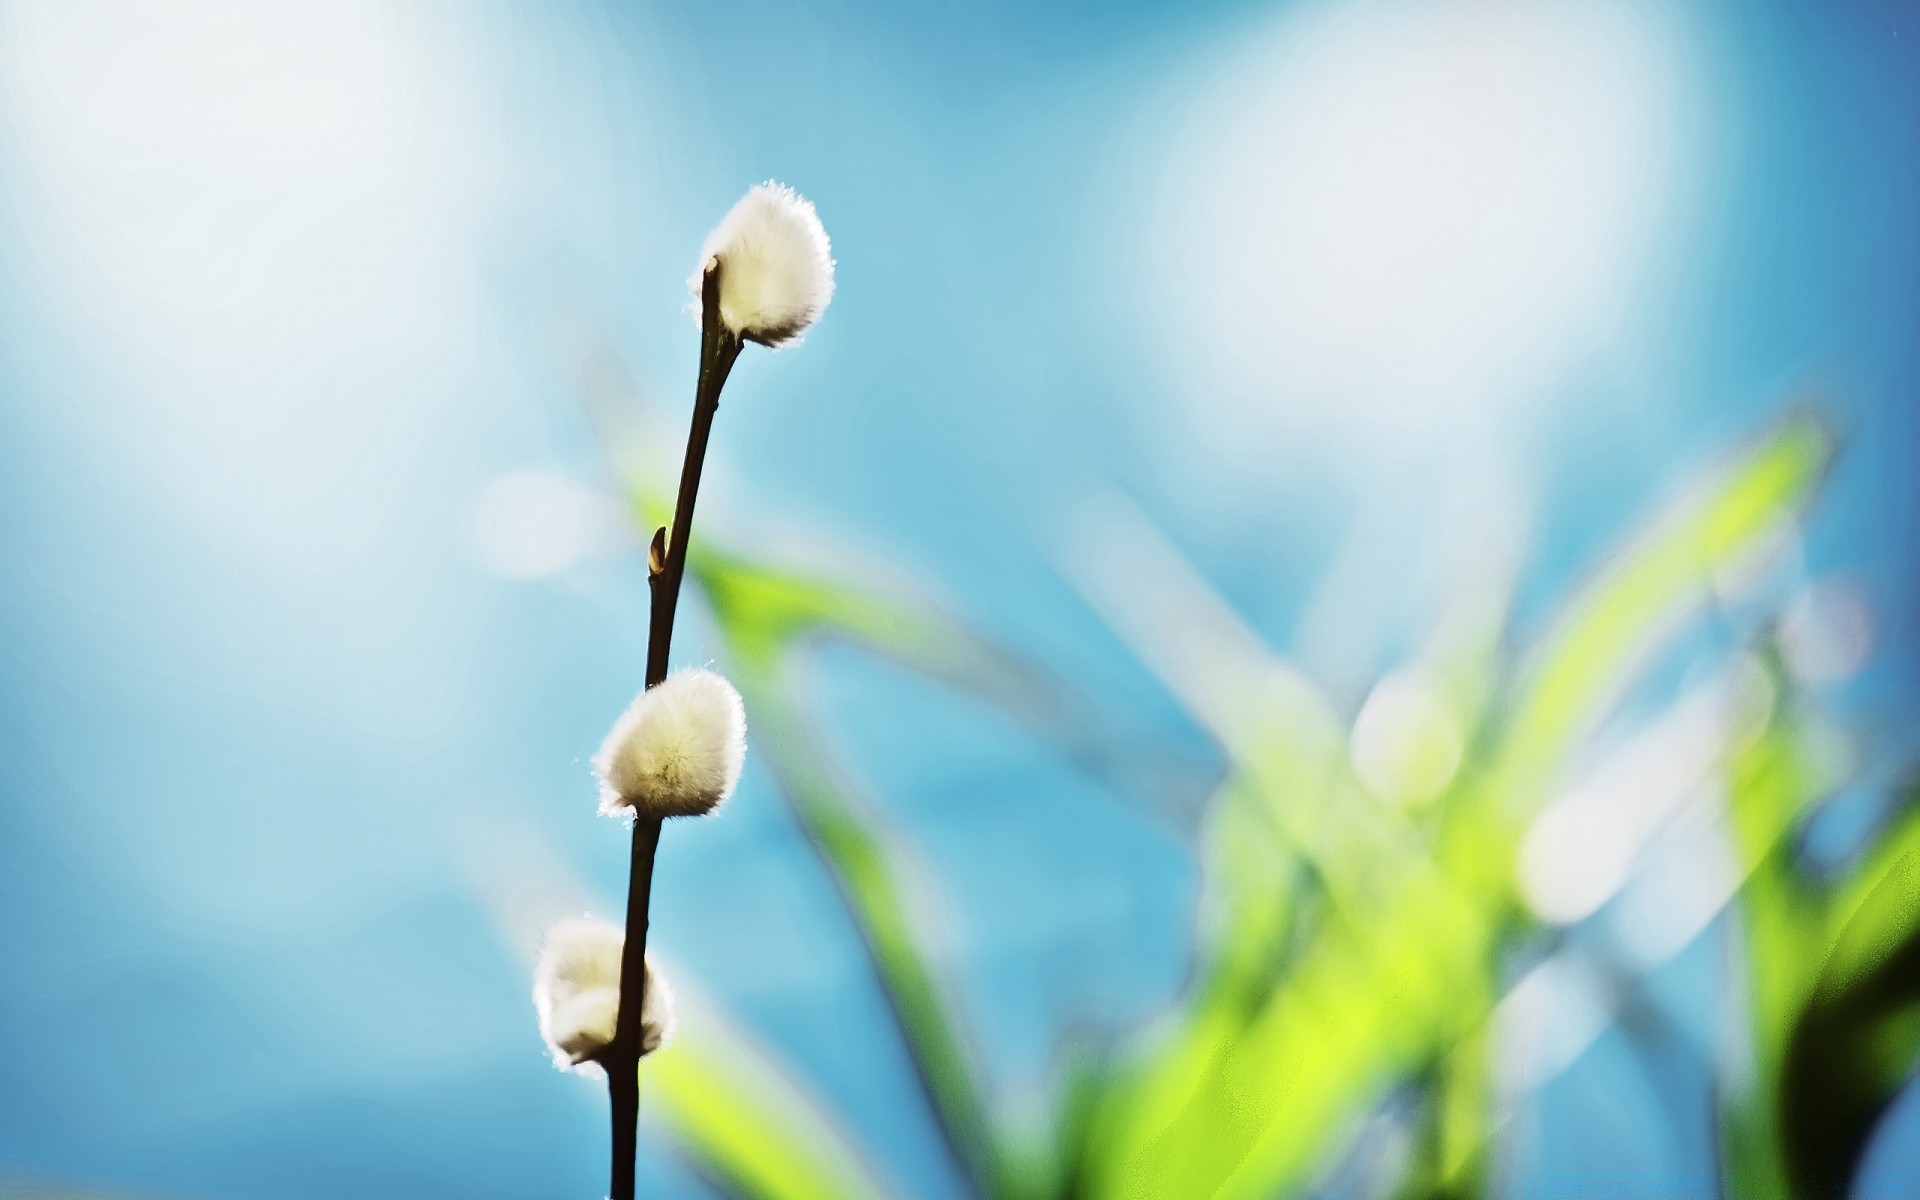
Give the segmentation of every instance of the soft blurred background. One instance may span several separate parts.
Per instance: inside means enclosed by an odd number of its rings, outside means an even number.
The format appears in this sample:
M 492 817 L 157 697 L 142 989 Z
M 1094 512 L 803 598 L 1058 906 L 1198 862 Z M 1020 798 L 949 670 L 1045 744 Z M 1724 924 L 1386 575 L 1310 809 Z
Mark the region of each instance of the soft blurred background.
M 777 177 L 816 200 L 839 259 L 839 295 L 802 346 L 744 358 L 721 410 L 676 658 L 716 662 L 743 684 L 755 738 L 746 784 L 719 819 L 668 828 L 655 892 L 654 939 L 680 988 L 686 1035 L 645 1069 L 642 1192 L 653 1197 L 1911 1195 L 1920 1166 L 1920 1098 L 1904 1090 L 1920 1040 L 1920 822 L 1911 804 L 1919 694 L 1920 10 L 1888 0 L 1511 0 L 897 4 L 101 4 L 49 0 L 0 6 L 0 964 L 0 1194 L 203 1198 L 600 1196 L 605 1176 L 605 1088 L 548 1064 L 528 1001 L 530 949 L 555 915 L 619 911 L 626 838 L 596 813 L 586 759 L 642 676 L 645 518 L 673 484 L 697 352 L 684 283 L 703 235 L 750 182 Z

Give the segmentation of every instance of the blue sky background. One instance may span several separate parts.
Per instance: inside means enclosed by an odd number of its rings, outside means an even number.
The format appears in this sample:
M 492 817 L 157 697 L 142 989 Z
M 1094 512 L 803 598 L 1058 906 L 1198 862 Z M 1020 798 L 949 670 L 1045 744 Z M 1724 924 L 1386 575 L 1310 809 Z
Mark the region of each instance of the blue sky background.
M 1111 487 L 1135 499 L 1274 647 L 1296 654 L 1349 706 L 1430 629 L 1460 537 L 1524 529 L 1517 624 L 1524 636 L 1664 494 L 1809 394 L 1847 439 L 1792 570 L 1856 580 L 1877 615 L 1874 659 L 1827 699 L 1880 762 L 1905 758 L 1916 713 L 1920 411 L 1920 14 L 1908 3 L 1707 3 L 881 4 L 304 6 L 0 5 L 0 995 L 0 1173 L 176 1198 L 599 1195 L 604 1095 L 547 1065 L 518 959 L 474 885 L 474 863 L 558 862 L 590 899 L 621 894 L 623 839 L 594 813 L 585 759 L 641 675 L 644 581 L 636 558 L 605 554 L 533 581 L 501 577 L 482 517 L 503 474 L 607 482 L 574 382 L 578 345 L 610 345 L 677 440 L 697 350 L 683 285 L 704 232 L 750 182 L 776 177 L 814 198 L 834 241 L 840 292 L 802 347 L 745 359 L 729 387 L 701 512 L 703 533 L 877 564 L 1099 695 L 1118 720 L 1205 751 L 1203 738 L 1058 575 L 1055 547 L 1082 500 Z M 835 653 L 814 672 L 825 726 L 921 854 L 991 1075 L 1015 1106 L 1044 1093 L 1052 1045 L 1068 1019 L 1120 1030 L 1151 1018 L 1182 983 L 1195 872 L 1180 837 L 977 709 L 885 667 Z M 657 942 L 834 1104 L 908 1196 L 958 1195 L 844 918 L 756 764 L 725 819 L 670 831 L 655 896 Z M 1711 1169 L 1703 1078 L 1652 1078 L 1605 1038 L 1513 1127 L 1510 1179 L 1538 1171 Z M 1720 950 L 1706 943 L 1668 968 L 1681 1008 L 1713 1018 Z M 1920 1170 L 1920 1113 L 1904 1110 L 1876 1149 L 1881 1171 Z M 1737 644 L 1738 621 L 1694 632 L 1662 679 Z M 664 1150 L 646 1148 L 654 1196 L 707 1194 Z M 1338 639 L 1311 622 L 1327 579 L 1340 579 Z M 679 656 L 711 653 L 696 611 Z

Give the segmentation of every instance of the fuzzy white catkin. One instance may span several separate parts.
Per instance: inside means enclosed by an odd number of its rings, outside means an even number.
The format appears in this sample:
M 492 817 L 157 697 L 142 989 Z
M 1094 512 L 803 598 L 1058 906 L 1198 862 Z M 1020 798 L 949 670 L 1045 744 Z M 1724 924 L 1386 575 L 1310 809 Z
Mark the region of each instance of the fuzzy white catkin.
M 705 815 L 731 794 L 737 782 L 745 755 L 745 717 L 740 695 L 726 679 L 711 670 L 695 669 L 673 673 L 657 686 L 642 692 L 618 719 L 593 762 L 601 783 L 601 812 L 612 815 L 628 812 L 652 818 Z
M 775 347 L 798 337 L 825 309 L 834 292 L 834 266 L 829 239 L 812 204 L 790 188 L 770 181 L 751 188 L 708 237 L 702 252 L 702 266 L 690 282 L 697 299 L 704 274 L 715 263 L 719 269 L 719 312 L 724 323 L 737 337 Z
M 534 998 L 541 1032 L 559 1068 L 578 1067 L 613 1040 L 618 1015 L 620 963 L 624 942 L 624 930 L 608 922 L 590 918 L 576 918 L 560 922 L 548 931 L 535 971 Z M 647 983 L 642 1012 L 642 1054 L 649 1054 L 663 1044 L 672 1028 L 672 998 L 662 975 L 648 955 L 646 963 Z

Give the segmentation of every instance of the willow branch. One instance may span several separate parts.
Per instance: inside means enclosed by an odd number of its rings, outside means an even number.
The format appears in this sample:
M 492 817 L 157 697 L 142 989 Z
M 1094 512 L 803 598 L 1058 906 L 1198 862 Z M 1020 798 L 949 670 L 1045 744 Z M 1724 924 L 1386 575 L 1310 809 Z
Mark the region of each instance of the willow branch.
M 658 686 L 667 676 L 674 620 L 700 480 L 719 395 L 743 343 L 722 322 L 718 310 L 720 271 L 716 263 L 707 268 L 702 285 L 702 349 L 694 409 L 670 534 L 656 533 L 649 551 L 650 618 L 645 687 Z M 645 954 L 653 869 L 661 832 L 661 818 L 635 815 L 615 1036 L 599 1057 L 608 1074 L 612 1130 L 610 1200 L 633 1200 L 639 1108 L 639 1066 L 643 1051 L 642 1017 L 646 992 Z

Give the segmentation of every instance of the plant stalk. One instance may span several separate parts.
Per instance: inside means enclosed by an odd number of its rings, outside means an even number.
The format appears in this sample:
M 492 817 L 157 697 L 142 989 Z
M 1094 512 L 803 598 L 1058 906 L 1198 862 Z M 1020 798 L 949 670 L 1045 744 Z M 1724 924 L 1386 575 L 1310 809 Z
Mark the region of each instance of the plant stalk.
M 675 616 L 698 489 L 719 395 L 743 343 L 726 328 L 718 312 L 720 268 L 715 262 L 706 269 L 702 285 L 702 347 L 694 410 L 670 532 L 662 554 L 657 534 L 649 557 L 650 619 L 645 686 L 650 689 L 666 679 Z M 652 877 L 662 824 L 661 818 L 635 815 L 615 1037 L 598 1058 L 608 1075 L 612 1128 L 609 1200 L 633 1200 L 639 1107 L 639 1066 L 642 1055 L 646 973 L 644 967 Z

